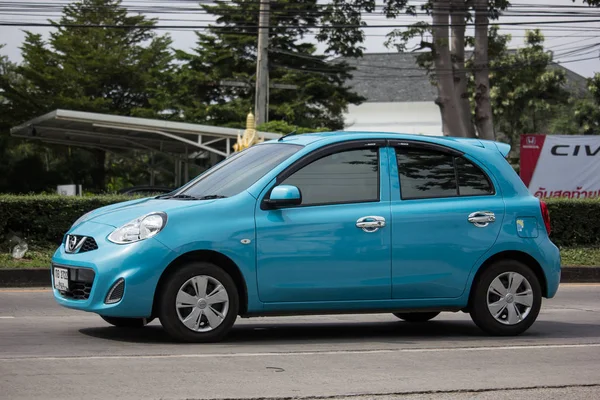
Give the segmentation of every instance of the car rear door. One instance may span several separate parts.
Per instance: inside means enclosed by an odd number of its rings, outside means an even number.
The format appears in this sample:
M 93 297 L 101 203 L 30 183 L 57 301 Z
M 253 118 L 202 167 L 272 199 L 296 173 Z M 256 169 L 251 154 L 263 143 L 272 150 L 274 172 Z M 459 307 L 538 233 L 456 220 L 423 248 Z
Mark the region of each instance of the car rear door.
M 449 148 L 415 141 L 400 141 L 392 143 L 390 150 L 391 180 L 392 246 L 392 298 L 399 299 L 456 298 L 462 294 L 472 267 L 494 244 L 502 226 L 505 210 L 504 201 L 495 184 L 493 178 L 482 163 Z

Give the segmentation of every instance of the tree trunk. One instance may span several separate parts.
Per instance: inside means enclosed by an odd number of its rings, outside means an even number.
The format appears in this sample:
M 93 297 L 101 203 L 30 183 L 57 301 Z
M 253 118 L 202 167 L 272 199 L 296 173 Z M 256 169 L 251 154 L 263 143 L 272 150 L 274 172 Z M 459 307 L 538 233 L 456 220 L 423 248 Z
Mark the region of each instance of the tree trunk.
M 495 140 L 493 124 L 493 116 L 491 106 L 489 90 L 490 88 L 489 80 L 488 39 L 488 29 L 489 25 L 488 14 L 488 0 L 475 0 L 475 65 L 475 74 L 476 124 L 480 139 Z
M 457 107 L 458 101 L 454 87 L 452 68 L 449 46 L 449 20 L 450 0 L 433 0 L 433 6 L 432 19 L 433 25 L 432 32 L 434 45 L 433 46 L 433 51 L 435 70 L 438 92 L 438 97 L 435 102 L 440 108 L 443 126 L 445 130 L 443 135 L 462 137 L 466 136 L 466 131 L 465 126 Z
M 466 129 L 465 133 L 467 137 L 476 137 L 475 127 L 472 122 L 471 109 L 467 86 L 467 76 L 465 66 L 465 34 L 467 3 L 463 0 L 452 0 L 451 23 L 451 53 L 453 65 L 453 77 L 455 94 L 458 99 L 457 108 Z

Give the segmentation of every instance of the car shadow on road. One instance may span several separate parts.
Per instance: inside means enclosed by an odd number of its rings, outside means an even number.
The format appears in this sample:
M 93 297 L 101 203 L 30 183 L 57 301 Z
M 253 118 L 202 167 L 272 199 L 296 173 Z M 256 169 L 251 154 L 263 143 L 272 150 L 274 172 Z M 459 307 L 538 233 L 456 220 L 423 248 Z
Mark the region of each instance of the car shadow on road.
M 506 341 L 514 341 L 515 337 L 490 337 L 477 328 L 471 321 L 452 320 L 452 321 L 435 320 L 424 323 L 409 323 L 400 321 L 382 322 L 356 322 L 254 323 L 236 324 L 222 343 L 231 345 L 256 343 L 267 344 L 271 343 L 292 344 L 333 344 L 353 343 L 364 341 L 375 343 L 402 344 L 421 343 L 429 341 L 438 342 L 450 340 L 454 342 L 471 341 L 475 338 L 495 344 Z M 571 339 L 597 338 L 599 334 L 600 324 L 581 324 L 547 321 L 537 321 L 532 328 L 517 338 L 524 343 L 562 339 Z M 105 327 L 84 328 L 79 330 L 83 334 L 92 337 L 115 341 L 137 343 L 175 343 L 157 322 L 143 328 L 131 329 L 127 328 Z

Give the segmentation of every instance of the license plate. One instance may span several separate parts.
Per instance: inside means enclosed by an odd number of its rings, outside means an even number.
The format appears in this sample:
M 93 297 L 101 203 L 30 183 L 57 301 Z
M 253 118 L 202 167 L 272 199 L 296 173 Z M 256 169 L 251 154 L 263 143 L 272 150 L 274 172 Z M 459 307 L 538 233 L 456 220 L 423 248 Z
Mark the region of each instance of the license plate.
M 68 291 L 69 289 L 69 273 L 68 269 L 55 267 L 54 270 L 54 287 L 58 290 L 64 291 Z

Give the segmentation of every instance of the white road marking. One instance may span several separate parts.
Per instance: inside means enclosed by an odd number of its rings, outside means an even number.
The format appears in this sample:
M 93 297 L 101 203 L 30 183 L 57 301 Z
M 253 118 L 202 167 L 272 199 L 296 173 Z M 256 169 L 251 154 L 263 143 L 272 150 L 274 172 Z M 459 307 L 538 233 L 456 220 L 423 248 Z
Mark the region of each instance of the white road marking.
M 0 316 L 0 319 L 13 319 L 16 317 L 12 316 Z
M 52 288 L 0 288 L 0 293 L 31 293 L 38 292 L 36 293 L 43 292 L 52 292 Z
M 0 361 L 66 361 L 89 360 L 108 360 L 139 359 L 161 359 L 196 358 L 200 359 L 211 358 L 236 358 L 259 357 L 301 356 L 346 355 L 382 354 L 405 353 L 435 353 L 458 352 L 487 351 L 528 350 L 566 349 L 589 348 L 596 348 L 600 347 L 600 343 L 589 343 L 587 344 L 559 344 L 537 345 L 493 346 L 476 347 L 422 348 L 387 349 L 373 350 L 343 350 L 299 352 L 266 352 L 244 353 L 224 353 L 202 354 L 140 355 L 117 355 L 95 356 L 84 356 L 76 357 L 72 356 L 30 357 L 10 357 L 0 358 Z

